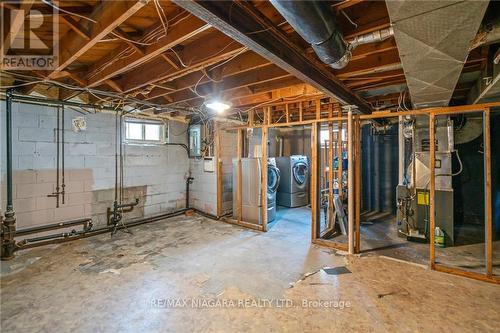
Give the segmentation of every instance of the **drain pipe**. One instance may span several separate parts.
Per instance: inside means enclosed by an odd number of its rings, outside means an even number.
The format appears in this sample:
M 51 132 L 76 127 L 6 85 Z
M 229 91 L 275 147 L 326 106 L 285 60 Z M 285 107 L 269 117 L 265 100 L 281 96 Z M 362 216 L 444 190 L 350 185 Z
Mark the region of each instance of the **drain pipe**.
M 190 185 L 193 182 L 194 178 L 190 176 L 188 176 L 186 180 L 186 199 L 185 208 L 188 209 L 189 209 L 189 201 Z
M 8 89 L 6 93 L 6 144 L 7 148 L 6 150 L 7 154 L 6 161 L 7 175 L 6 173 L 7 181 L 7 202 L 5 214 L 5 217 L 2 223 L 1 248 L 1 260 L 9 260 L 14 257 L 15 245 L 15 241 L 14 239 L 16 227 L 16 219 L 13 205 L 12 176 L 12 90 Z

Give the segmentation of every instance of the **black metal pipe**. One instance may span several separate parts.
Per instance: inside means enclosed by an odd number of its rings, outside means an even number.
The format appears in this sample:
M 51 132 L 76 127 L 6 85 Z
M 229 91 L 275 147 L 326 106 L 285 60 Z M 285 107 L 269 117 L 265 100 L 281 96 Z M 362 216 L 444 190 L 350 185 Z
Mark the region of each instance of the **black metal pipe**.
M 271 0 L 272 4 L 288 22 L 300 36 L 310 44 L 320 59 L 325 63 L 335 68 L 342 68 L 348 62 L 350 54 L 348 44 L 344 41 L 342 33 L 328 2 L 324 1 L 301 1 L 279 0 Z
M 189 151 L 189 149 L 187 145 L 182 143 L 164 143 L 164 145 L 169 146 L 179 146 L 183 148 L 186 152 L 188 156 L 188 158 L 191 157 Z
M 31 243 L 26 243 L 20 242 L 15 246 L 15 250 L 19 250 L 52 244 L 56 244 L 89 237 L 109 232 L 118 229 L 126 228 L 154 222 L 168 218 L 178 216 L 185 213 L 187 209 L 183 209 L 170 213 L 161 214 L 149 217 L 136 219 L 122 225 L 117 226 L 116 228 L 113 226 L 108 226 L 101 228 L 86 231 L 84 230 L 74 233 L 76 236 L 71 235 L 63 237 L 64 233 L 52 235 L 52 237 L 46 236 L 45 240 L 35 241 Z
M 66 221 L 52 224 L 34 227 L 22 229 L 15 232 L 15 237 L 43 232 L 53 230 L 80 225 L 84 225 L 84 227 L 92 224 L 92 219 L 88 218 L 79 219 L 70 221 Z
M 6 145 L 7 159 L 6 163 L 7 173 L 7 204 L 6 211 L 13 211 L 13 190 L 12 169 L 12 90 L 9 89 L 7 92 L 6 105 Z
M 62 108 L 61 115 L 61 186 L 62 204 L 65 204 L 65 134 L 64 136 L 65 130 L 65 109 L 63 104 L 61 107 Z
M 185 208 L 188 209 L 189 207 L 189 201 L 190 185 L 194 179 L 193 177 L 188 177 L 186 180 L 186 199 Z
M 13 189 L 12 168 L 12 91 L 10 88 L 6 93 L 6 154 L 7 152 L 6 161 L 7 172 L 6 176 L 7 188 L 7 202 L 6 206 L 5 217 L 2 222 L 1 235 L 1 251 L 0 258 L 3 260 L 8 260 L 14 258 L 15 244 L 14 236 L 16 225 L 16 219 L 13 204 L 13 194 L 12 187 Z

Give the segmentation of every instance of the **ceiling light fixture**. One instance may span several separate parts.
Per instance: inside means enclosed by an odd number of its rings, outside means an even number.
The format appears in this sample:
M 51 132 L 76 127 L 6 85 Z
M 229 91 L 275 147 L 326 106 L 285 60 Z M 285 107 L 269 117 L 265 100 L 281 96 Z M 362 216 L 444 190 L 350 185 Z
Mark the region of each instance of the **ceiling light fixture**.
M 220 114 L 229 109 L 232 106 L 228 103 L 216 100 L 212 100 L 210 101 L 209 101 L 205 104 L 207 108 L 211 109 L 215 111 L 219 114 Z

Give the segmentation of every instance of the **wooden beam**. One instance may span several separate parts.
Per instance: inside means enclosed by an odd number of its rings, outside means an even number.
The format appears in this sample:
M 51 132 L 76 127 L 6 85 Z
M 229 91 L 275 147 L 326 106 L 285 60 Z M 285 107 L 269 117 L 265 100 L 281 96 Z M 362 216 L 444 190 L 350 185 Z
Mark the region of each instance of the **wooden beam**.
M 204 36 L 201 40 L 190 43 L 177 53 L 184 63 L 190 66 L 177 70 L 172 66 L 165 63 L 163 59 L 154 59 L 146 64 L 137 67 L 122 75 L 119 80 L 127 93 L 149 85 L 152 83 L 159 83 L 170 82 L 181 77 L 200 70 L 206 67 L 228 59 L 245 50 L 245 48 L 219 32 L 215 31 Z
M 117 83 L 110 79 L 107 79 L 105 82 L 106 84 L 114 90 L 120 93 L 123 93 L 123 89 Z
M 305 82 L 314 86 L 340 101 L 347 104 L 356 105 L 362 113 L 371 113 L 371 106 L 341 83 L 324 64 L 312 57 L 305 54 L 301 48 L 291 42 L 288 36 L 278 28 L 263 15 L 249 2 L 207 1 L 195 1 L 173 0 L 173 2 L 209 23 L 234 39 Z M 249 32 L 259 31 L 261 33 L 249 34 Z
M 80 24 L 80 23 L 74 20 L 71 16 L 67 15 L 62 15 L 58 17 L 66 24 L 75 32 L 87 41 L 91 41 L 90 40 L 89 32 L 84 29 Z
M 196 99 L 200 98 L 199 95 L 205 96 L 213 94 L 218 94 L 227 93 L 233 90 L 253 84 L 260 84 L 279 79 L 291 77 L 290 74 L 280 68 L 273 65 L 270 65 L 253 71 L 249 71 L 241 74 L 232 76 L 225 79 L 218 85 L 217 90 L 219 91 L 213 91 L 212 81 L 197 86 L 195 92 L 188 89 L 175 93 L 169 95 L 175 103 L 185 101 Z
M 264 67 L 270 64 L 267 60 L 252 52 L 244 52 L 244 53 L 236 57 L 223 66 L 221 74 L 223 78 Z M 168 93 L 173 93 L 188 88 L 193 88 L 196 84 L 200 85 L 211 81 L 202 72 L 193 72 L 177 79 L 171 82 L 179 89 Z M 164 92 L 153 88 L 147 99 L 153 99 L 166 93 Z M 210 76 L 210 69 L 206 68 L 207 71 Z
M 95 8 L 93 13 L 90 18 L 98 23 L 94 23 L 87 20 L 81 23 L 82 28 L 89 32 L 89 39 L 84 38 L 73 30 L 69 30 L 65 36 L 61 40 L 59 44 L 59 63 L 57 68 L 47 76 L 52 79 L 56 73 L 63 70 L 94 46 L 98 42 L 122 23 L 132 16 L 147 3 L 142 0 L 137 1 L 111 1 L 103 2 Z
M 232 103 L 234 107 L 238 107 L 280 100 L 285 98 L 294 97 L 298 95 L 303 95 L 310 96 L 314 94 L 316 96 L 324 94 L 311 86 L 302 83 L 296 78 L 283 80 L 279 79 L 261 84 L 254 85 L 247 87 L 244 89 L 239 89 L 231 91 L 230 95 L 223 97 L 229 99 Z
M 381 52 L 374 55 L 370 55 L 350 62 L 345 68 L 335 71 L 336 76 L 340 79 L 344 79 L 346 78 L 374 73 L 379 73 L 383 71 L 387 68 L 391 70 L 395 70 L 401 68 L 401 64 L 399 56 L 397 50 L 392 49 L 390 50 Z
M 359 4 L 366 0 L 344 0 L 346 1 L 339 2 L 332 5 L 333 8 L 337 11 L 341 11 L 350 7 Z
M 160 56 L 168 50 L 201 32 L 207 30 L 210 26 L 195 17 L 181 21 L 171 29 L 168 34 L 160 38 L 157 42 L 145 47 L 143 53 L 135 52 L 131 56 L 115 61 L 109 66 L 99 71 L 99 69 L 109 63 L 128 46 L 119 48 L 90 67 L 89 71 L 88 84 L 90 88 L 98 85 L 107 79 L 131 70 L 159 56 L 161 61 L 166 60 Z M 122 84 L 125 88 L 127 86 Z

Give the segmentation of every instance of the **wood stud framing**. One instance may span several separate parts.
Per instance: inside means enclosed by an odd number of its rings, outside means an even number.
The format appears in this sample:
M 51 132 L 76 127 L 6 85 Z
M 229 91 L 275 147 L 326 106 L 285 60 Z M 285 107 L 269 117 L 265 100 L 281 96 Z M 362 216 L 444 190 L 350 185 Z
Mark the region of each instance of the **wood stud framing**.
M 261 164 L 261 219 L 264 232 L 267 231 L 267 181 L 268 183 L 267 176 L 267 169 L 268 147 L 267 143 L 268 139 L 268 127 L 263 127 L 261 134 L 261 152 L 262 150 Z
M 437 263 L 434 242 L 435 214 L 435 145 L 430 144 L 430 180 L 429 184 L 430 224 L 430 267 L 434 270 L 484 281 L 500 284 L 500 277 L 492 274 L 492 222 L 491 191 L 491 168 L 490 107 L 500 107 L 500 102 L 488 103 L 462 106 L 434 108 L 395 112 L 381 111 L 368 115 L 357 115 L 353 117 L 353 163 L 349 163 L 355 171 L 353 177 L 356 181 L 352 185 L 354 195 L 354 212 L 353 220 L 355 224 L 353 242 L 354 246 L 353 253 L 359 253 L 361 249 L 360 242 L 360 226 L 361 190 L 362 186 L 361 177 L 362 139 L 361 122 L 363 120 L 398 117 L 408 115 L 427 115 L 429 119 L 429 142 L 435 142 L 435 120 L 437 116 L 476 112 L 482 112 L 484 116 L 483 128 L 484 134 L 484 148 L 485 158 L 484 162 L 485 176 L 485 244 L 486 270 L 485 274 L 467 271 Z M 349 245 L 319 238 L 318 221 L 318 215 L 319 211 L 318 202 L 318 150 L 320 146 L 318 131 L 320 123 L 328 123 L 329 128 L 335 121 L 338 127 L 337 146 L 334 153 L 339 157 L 337 176 L 340 188 L 342 179 L 341 172 L 342 165 L 341 136 L 342 124 L 349 119 L 339 114 L 335 117 L 329 111 L 327 117 L 305 122 L 301 116 L 303 111 L 302 102 L 298 104 L 299 114 L 299 121 L 287 123 L 268 123 L 267 119 L 271 118 L 270 107 L 264 107 L 266 120 L 263 125 L 256 125 L 252 122 L 245 126 L 239 126 L 238 129 L 250 127 L 260 127 L 266 130 L 274 127 L 311 124 L 311 185 L 312 231 L 312 242 L 317 245 L 348 251 Z M 333 136 L 331 131 L 329 135 L 330 148 L 328 154 L 328 163 L 332 165 L 330 156 L 333 152 Z M 258 229 L 254 224 L 251 228 Z M 349 134 L 348 140 L 352 138 Z
M 483 112 L 483 133 L 484 155 L 484 180 L 485 202 L 485 240 L 486 246 L 485 250 L 486 268 L 486 275 L 491 278 L 493 274 L 492 267 L 492 235 L 493 231 L 492 224 L 492 215 L 491 174 L 491 147 L 490 124 L 490 108 L 485 108 Z

